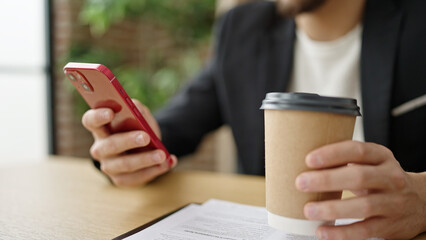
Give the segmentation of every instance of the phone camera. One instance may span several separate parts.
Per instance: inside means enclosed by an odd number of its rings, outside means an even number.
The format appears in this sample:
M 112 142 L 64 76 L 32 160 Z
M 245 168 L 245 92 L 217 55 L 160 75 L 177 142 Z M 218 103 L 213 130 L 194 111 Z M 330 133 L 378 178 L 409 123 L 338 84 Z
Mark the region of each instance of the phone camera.
M 66 75 L 71 81 L 76 82 L 77 80 L 73 74 L 69 73 L 66 74 Z
M 81 85 L 83 88 L 84 89 L 87 91 L 91 92 L 92 90 L 85 82 L 81 82 Z
M 78 80 L 82 80 L 84 78 L 77 72 L 75 72 L 75 74 Z

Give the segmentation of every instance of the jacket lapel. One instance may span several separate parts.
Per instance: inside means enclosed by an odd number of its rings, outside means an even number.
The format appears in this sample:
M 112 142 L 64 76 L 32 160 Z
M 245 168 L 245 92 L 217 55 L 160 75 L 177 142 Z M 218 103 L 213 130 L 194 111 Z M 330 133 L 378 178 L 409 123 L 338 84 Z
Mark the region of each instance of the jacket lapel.
M 364 25 L 362 41 L 361 60 L 361 86 L 363 106 L 363 120 L 364 124 L 365 140 L 378 143 L 387 146 L 389 145 L 390 115 L 390 108 L 393 76 L 396 56 L 397 44 L 399 34 L 402 15 L 396 7 L 394 2 L 389 0 L 376 0 L 372 1 L 367 1 L 364 17 Z
M 290 80 L 292 69 L 295 32 L 295 24 L 293 19 L 285 19 L 278 16 L 274 16 L 278 18 L 267 30 L 261 42 L 264 50 L 260 59 L 258 81 L 260 99 L 264 98 L 266 93 L 271 92 L 284 92 L 286 89 Z
M 267 86 L 267 90 L 272 91 L 285 91 L 290 81 L 293 67 L 293 63 L 295 34 L 295 23 L 293 19 L 288 19 L 286 20 L 282 19 L 278 24 L 278 26 L 272 34 L 271 43 L 271 50 L 273 62 L 271 66 L 275 71 L 270 70 L 275 74 L 270 79 L 274 81 L 269 81 Z

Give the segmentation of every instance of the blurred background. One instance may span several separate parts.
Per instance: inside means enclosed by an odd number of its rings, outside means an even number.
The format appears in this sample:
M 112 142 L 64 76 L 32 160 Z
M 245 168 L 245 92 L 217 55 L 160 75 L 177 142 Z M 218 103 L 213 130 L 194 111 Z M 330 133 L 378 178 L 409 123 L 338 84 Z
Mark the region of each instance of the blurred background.
M 249 0 L 71 0 L 16 0 L 0 2 L 0 29 L 2 29 L 0 47 L 0 83 L 3 89 L 0 100 L 6 107 L 1 108 L 0 130 L 0 165 L 33 163 L 45 159 L 49 154 L 87 158 L 94 138 L 81 126 L 81 117 L 88 107 L 63 75 L 62 68 L 68 61 L 101 63 L 109 67 L 115 74 L 129 95 L 140 100 L 154 112 L 160 108 L 186 83 L 201 69 L 211 54 L 212 28 L 215 20 L 230 9 Z M 206 137 L 195 154 L 181 159 L 179 168 L 185 168 L 234 172 L 236 155 L 230 131 L 226 126 Z

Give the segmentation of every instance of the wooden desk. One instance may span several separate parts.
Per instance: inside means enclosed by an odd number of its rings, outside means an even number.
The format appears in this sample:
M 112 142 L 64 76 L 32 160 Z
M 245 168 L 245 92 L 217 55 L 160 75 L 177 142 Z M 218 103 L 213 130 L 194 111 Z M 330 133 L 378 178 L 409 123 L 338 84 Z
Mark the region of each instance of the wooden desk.
M 122 189 L 114 187 L 96 170 L 88 160 L 53 157 L 45 163 L 33 166 L 0 168 L 0 239 L 110 239 L 126 232 L 168 212 L 191 202 L 203 202 L 211 198 L 215 198 L 253 205 L 264 206 L 264 178 L 255 176 L 229 175 L 215 173 L 194 171 L 186 172 L 182 171 L 169 173 L 145 187 L 129 189 Z M 416 239 L 426 239 L 426 233 Z

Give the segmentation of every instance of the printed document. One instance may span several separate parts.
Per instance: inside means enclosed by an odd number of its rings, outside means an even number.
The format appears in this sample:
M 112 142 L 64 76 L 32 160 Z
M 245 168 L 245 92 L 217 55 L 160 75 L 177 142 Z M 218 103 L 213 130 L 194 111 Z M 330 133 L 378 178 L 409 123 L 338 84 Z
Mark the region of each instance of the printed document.
M 212 199 L 201 205 L 191 204 L 157 223 L 124 239 L 127 240 L 151 239 L 153 240 L 314 240 L 318 238 L 314 237 L 294 235 L 285 233 L 270 227 L 267 223 L 267 212 L 265 208 Z M 340 224 L 349 224 L 358 221 L 353 219 L 342 220 Z

